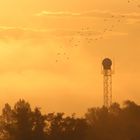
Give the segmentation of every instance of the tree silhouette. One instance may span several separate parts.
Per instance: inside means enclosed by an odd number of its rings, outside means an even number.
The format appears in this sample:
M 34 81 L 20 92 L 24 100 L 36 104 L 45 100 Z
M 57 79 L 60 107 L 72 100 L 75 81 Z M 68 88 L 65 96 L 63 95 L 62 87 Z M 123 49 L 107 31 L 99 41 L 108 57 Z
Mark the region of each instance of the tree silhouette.
M 45 139 L 47 136 L 45 132 L 45 128 L 47 128 L 46 125 L 46 115 L 42 115 L 42 114 L 39 108 L 35 108 L 35 109 L 33 113 L 33 119 L 34 123 L 33 127 L 32 131 L 33 129 L 33 140 L 41 140 L 39 139 L 44 140 L 45 140 Z
M 77 117 L 75 115 L 67 116 L 63 113 L 54 113 L 42 114 L 39 108 L 31 109 L 30 104 L 24 100 L 20 100 L 14 105 L 13 109 L 9 104 L 5 104 L 4 108 L 2 109 L 2 113 L 0 117 L 0 140 L 140 140 L 140 106 L 134 102 L 130 101 L 125 101 L 122 108 L 118 103 L 113 103 L 109 109 L 104 107 L 99 108 L 90 108 L 87 112 L 83 118 Z
M 10 139 L 11 140 L 15 138 L 15 130 L 16 132 L 15 128 L 13 116 L 13 110 L 12 110 L 10 105 L 9 104 L 5 104 L 4 108 L 3 108 L 1 117 L 0 118 L 1 118 L 0 121 L 0 127 L 2 139 Z
M 13 111 L 13 118 L 15 123 L 16 131 L 16 135 L 15 135 L 17 140 L 21 140 L 30 139 L 30 140 L 32 139 L 32 135 L 33 121 L 32 117 L 33 113 L 31 110 L 30 104 L 26 102 L 23 100 L 19 100 L 15 105 Z

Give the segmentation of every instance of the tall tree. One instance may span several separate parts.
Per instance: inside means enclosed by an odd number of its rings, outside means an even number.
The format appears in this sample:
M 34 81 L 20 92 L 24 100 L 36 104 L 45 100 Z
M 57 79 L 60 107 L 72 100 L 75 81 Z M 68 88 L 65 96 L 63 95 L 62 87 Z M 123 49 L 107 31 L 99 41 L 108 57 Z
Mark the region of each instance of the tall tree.
M 35 108 L 33 115 L 33 119 L 34 123 L 33 128 L 33 139 L 36 140 L 45 140 L 47 137 L 47 126 L 46 119 L 46 115 L 42 115 L 42 114 L 39 108 Z
M 15 134 L 16 130 L 15 123 L 13 117 L 13 111 L 10 105 L 9 104 L 5 104 L 4 108 L 3 108 L 1 117 L 0 118 L 0 125 L 1 135 L 2 139 L 11 140 L 15 139 Z
M 16 135 L 16 140 L 32 140 L 32 136 L 33 120 L 33 112 L 31 110 L 30 104 L 24 100 L 19 100 L 15 105 L 13 111 L 13 118 L 15 122 L 16 128 L 16 132 L 15 137 Z

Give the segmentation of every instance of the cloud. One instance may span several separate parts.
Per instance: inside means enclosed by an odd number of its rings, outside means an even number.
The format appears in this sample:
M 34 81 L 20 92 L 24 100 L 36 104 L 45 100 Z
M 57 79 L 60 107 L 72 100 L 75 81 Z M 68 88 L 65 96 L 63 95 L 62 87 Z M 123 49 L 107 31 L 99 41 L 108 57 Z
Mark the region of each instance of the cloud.
M 121 15 L 125 16 L 126 18 L 135 19 L 140 19 L 140 13 L 126 13 Z
M 132 25 L 136 24 L 140 24 L 140 19 L 133 19 L 129 18 L 131 19 L 127 19 L 127 24 Z
M 47 38 L 48 36 L 52 37 L 53 36 L 70 36 L 75 35 L 76 32 L 79 32 L 79 30 L 65 29 L 54 29 L 56 28 L 52 29 L 33 29 L 29 28 L 15 27 L 4 26 L 0 26 L 0 38 L 3 39 L 1 38 L 6 39 L 12 39 L 19 40 L 26 39 L 39 38 L 37 39 L 43 38 Z
M 84 13 L 72 12 L 60 11 L 56 12 L 46 11 L 42 11 L 39 13 L 35 14 L 35 16 L 80 16 L 78 17 L 83 16 L 93 16 L 97 15 L 95 16 L 101 15 L 99 16 L 108 15 L 111 13 L 107 11 L 93 10 L 95 11 L 82 12 Z
M 117 13 L 109 11 L 97 10 L 93 10 L 91 11 L 79 12 L 74 12 L 60 11 L 56 12 L 48 11 L 42 11 L 38 13 L 35 14 L 35 16 L 39 16 L 40 17 L 45 16 L 43 17 L 48 16 L 61 17 L 66 16 L 81 17 L 97 17 L 108 18 L 106 17 L 111 18 L 116 18 L 114 17 L 118 18 L 122 17 L 136 19 L 140 19 L 140 13 Z
M 87 17 L 86 16 L 90 17 L 94 16 L 98 16 L 96 17 L 101 16 L 101 17 L 104 16 L 102 17 L 114 14 L 108 11 L 92 10 L 94 11 L 81 12 L 83 13 L 74 12 L 60 11 L 56 12 L 48 11 L 42 11 L 39 13 L 35 14 L 35 16 L 56 16 L 54 17 L 63 16 L 79 16 L 79 17 L 83 16 Z
M 28 28 L 16 27 L 12 27 L 0 26 L 0 40 L 5 42 L 6 41 L 25 41 L 32 42 L 36 43 L 40 45 L 45 42 L 45 43 L 49 42 L 49 40 L 65 39 L 67 39 L 67 40 L 73 37 L 74 38 L 78 38 L 79 36 L 79 39 L 90 38 L 97 38 L 101 36 L 102 34 L 105 37 L 120 36 L 128 35 L 126 34 L 128 33 L 112 31 L 108 31 L 104 33 L 100 31 L 97 29 L 86 29 L 86 28 L 74 30 L 75 29 L 52 29 L 48 30 L 44 29 L 34 29 Z
M 57 37 L 57 38 L 59 37 L 66 36 L 64 37 L 69 37 L 75 35 L 76 32 L 78 32 L 78 30 L 64 29 L 36 29 L 27 28 L 17 27 L 12 27 L 0 26 L 0 39 L 1 41 L 20 40 L 24 41 L 29 40 L 40 40 L 42 41 L 43 39 L 46 40 Z
M 119 36 L 127 36 L 128 34 L 129 33 L 121 32 L 110 32 L 104 35 L 106 36 L 103 37 L 111 37 L 116 36 L 114 37 Z
M 23 40 L 27 39 L 38 38 L 38 39 L 42 37 L 41 35 L 45 33 L 47 31 L 43 30 L 40 30 L 28 28 L 16 27 L 0 26 L 0 39 L 11 40 Z
M 43 11 L 41 11 L 41 12 L 34 15 L 39 16 L 80 16 L 80 13 L 66 12 L 61 12 L 63 11 L 57 12 Z

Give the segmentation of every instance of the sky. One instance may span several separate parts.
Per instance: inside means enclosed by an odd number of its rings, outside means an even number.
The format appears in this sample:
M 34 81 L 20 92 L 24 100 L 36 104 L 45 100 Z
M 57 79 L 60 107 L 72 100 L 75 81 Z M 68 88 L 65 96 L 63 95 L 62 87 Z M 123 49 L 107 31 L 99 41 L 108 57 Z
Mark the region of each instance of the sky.
M 0 104 L 2 108 L 6 102 L 7 102 L 13 105 L 18 99 L 22 98 L 30 102 L 33 107 L 37 106 L 41 107 L 44 112 L 65 112 L 69 114 L 76 112 L 79 116 L 85 113 L 87 109 L 91 107 L 102 106 L 103 102 L 103 77 L 101 67 L 102 58 L 108 57 L 113 60 L 113 102 L 117 102 L 121 103 L 126 100 L 133 100 L 140 104 L 140 85 L 139 87 L 140 79 L 140 18 L 140 2 L 137 0 L 85 0 L 36 0 L 5 0 L 0 2 Z

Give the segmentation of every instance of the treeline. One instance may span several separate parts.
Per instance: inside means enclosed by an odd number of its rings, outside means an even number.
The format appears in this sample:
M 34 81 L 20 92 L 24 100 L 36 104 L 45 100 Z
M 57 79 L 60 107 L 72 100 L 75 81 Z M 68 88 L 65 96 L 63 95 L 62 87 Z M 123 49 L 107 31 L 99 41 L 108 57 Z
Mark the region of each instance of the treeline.
M 140 140 L 140 106 L 135 103 L 131 101 L 126 101 L 122 107 L 117 103 L 115 103 L 108 109 L 104 107 L 98 108 L 90 108 L 87 112 L 83 118 L 78 118 L 74 116 L 76 115 L 67 116 L 63 113 L 54 113 L 42 114 L 39 108 L 31 109 L 30 104 L 24 100 L 20 100 L 14 105 L 13 109 L 9 104 L 5 104 L 0 117 L 0 139 L 3 140 Z

